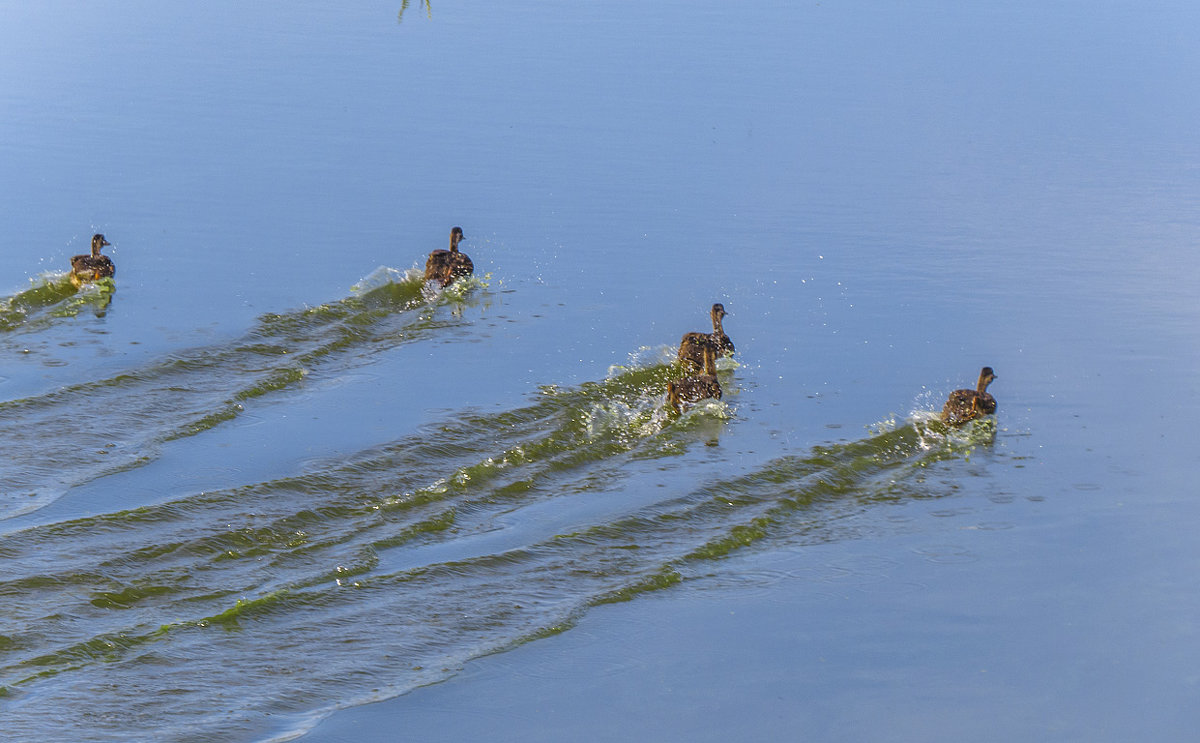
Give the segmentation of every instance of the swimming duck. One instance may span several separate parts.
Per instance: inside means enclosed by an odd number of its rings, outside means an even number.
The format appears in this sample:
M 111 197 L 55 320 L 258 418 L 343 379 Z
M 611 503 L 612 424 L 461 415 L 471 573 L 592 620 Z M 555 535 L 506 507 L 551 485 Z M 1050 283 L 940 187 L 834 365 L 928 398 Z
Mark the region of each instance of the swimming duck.
M 712 306 L 711 315 L 714 331 L 710 334 L 696 332 L 687 333 L 682 337 L 677 359 L 697 369 L 703 368 L 703 347 L 711 346 L 717 356 L 732 355 L 735 350 L 733 344 L 722 328 L 722 318 L 727 315 L 722 303 L 717 303 Z
M 946 423 L 952 425 L 959 425 L 995 412 L 997 408 L 996 399 L 985 390 L 996 377 L 991 367 L 983 367 L 978 380 L 976 390 L 964 389 L 956 390 L 950 394 L 941 414 L 941 419 Z
M 716 376 L 715 361 L 715 352 L 712 345 L 702 345 L 701 349 L 703 361 L 703 374 L 669 382 L 667 389 L 667 400 L 677 413 L 682 413 L 682 402 L 694 403 L 706 398 L 722 399 L 722 390 Z
M 92 238 L 90 255 L 78 255 L 71 258 L 72 269 L 69 277 L 72 284 L 79 288 L 84 282 L 115 275 L 115 266 L 109 257 L 102 255 L 100 251 L 103 246 L 112 245 L 105 238 L 103 234 L 95 234 Z
M 450 250 L 439 249 L 431 252 L 427 260 L 425 271 L 425 280 L 437 280 L 444 288 L 457 278 L 473 275 L 473 264 L 470 258 L 458 250 L 458 244 L 464 237 L 461 227 L 453 227 L 450 234 Z

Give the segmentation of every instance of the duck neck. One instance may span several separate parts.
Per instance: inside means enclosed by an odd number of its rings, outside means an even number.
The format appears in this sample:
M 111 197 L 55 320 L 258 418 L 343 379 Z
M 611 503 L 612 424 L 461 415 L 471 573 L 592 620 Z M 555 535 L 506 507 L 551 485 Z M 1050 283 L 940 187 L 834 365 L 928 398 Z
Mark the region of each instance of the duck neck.
M 715 336 L 719 337 L 723 335 L 723 330 L 721 317 L 719 313 L 713 311 L 712 317 L 713 327 Z
M 451 235 L 450 242 L 450 247 L 449 249 L 451 253 L 455 253 L 459 252 L 458 247 L 459 237 L 457 233 Z
M 715 355 L 712 349 L 706 348 L 704 354 L 704 372 L 706 375 L 715 376 L 716 372 L 715 365 Z

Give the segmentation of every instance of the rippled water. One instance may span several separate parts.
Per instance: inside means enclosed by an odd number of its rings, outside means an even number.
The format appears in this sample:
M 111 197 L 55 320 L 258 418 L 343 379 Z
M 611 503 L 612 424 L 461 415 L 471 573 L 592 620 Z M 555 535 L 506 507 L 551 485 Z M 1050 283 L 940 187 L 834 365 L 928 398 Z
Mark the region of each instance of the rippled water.
M 119 732 L 134 720 L 153 725 L 164 738 L 236 737 L 255 716 L 269 714 L 301 726 L 313 710 L 400 693 L 439 679 L 471 658 L 568 629 L 587 608 L 672 586 L 708 571 L 708 563 L 768 538 L 773 530 L 836 539 L 838 517 L 870 504 L 935 494 L 926 481 L 939 462 L 991 445 L 996 426 L 989 419 L 963 431 L 947 431 L 936 421 L 917 420 L 861 439 L 779 458 L 738 477 L 693 484 L 688 491 L 604 500 L 638 472 L 643 482 L 695 447 L 716 443 L 731 411 L 725 402 L 700 405 L 679 418 L 668 415 L 662 392 L 675 368 L 659 359 L 616 369 L 604 380 L 569 388 L 547 387 L 526 405 L 493 413 L 464 411 L 403 438 L 287 477 L 204 492 L 171 495 L 163 502 L 31 526 L 8 533 L 2 551 L 11 568 L 0 590 L 11 602 L 5 621 L 5 679 L 18 708 L 26 698 L 69 711 L 54 724 Z M 163 443 L 200 434 L 238 415 L 243 403 L 300 382 L 303 369 L 362 360 L 374 345 L 416 341 L 459 316 L 465 295 L 488 290 L 474 281 L 451 295 L 423 298 L 420 279 L 405 279 L 331 306 L 266 317 L 247 340 L 121 376 L 6 404 L 5 419 L 30 431 L 5 437 L 28 447 L 10 462 L 7 482 L 53 482 L 53 488 L 13 497 L 10 515 L 93 479 L 146 464 Z M 72 427 L 118 427 L 132 452 L 71 431 Z M 109 706 L 96 690 L 105 686 L 122 689 Z M 232 659 L 238 664 L 236 684 L 225 674 Z M 58 465 L 52 470 L 27 464 L 43 458 Z M 92 412 L 129 411 L 128 420 Z M 721 374 L 735 385 L 736 365 Z
M 9 6 L 0 35 L 0 150 L 9 195 L 0 314 L 0 722 L 6 740 L 551 739 L 778 739 L 803 729 L 819 740 L 1179 739 L 1194 728 L 1197 603 L 1193 425 L 1200 403 L 1193 375 L 1200 357 L 1198 103 L 1187 92 L 1200 67 L 1187 32 L 1199 20 L 1189 4 L 956 7 L 827 3 L 769 8 L 673 3 L 563 6 L 436 4 L 183 8 Z M 717 365 L 725 396 L 676 418 L 663 404 L 679 336 L 704 327 L 716 300 L 739 353 Z M 998 416 L 953 432 L 933 419 L 949 391 L 972 384 L 985 363 L 997 369 Z M 442 293 L 423 286 L 418 269 L 460 224 L 477 276 Z M 97 230 L 111 239 L 116 278 L 76 293 L 63 270 Z

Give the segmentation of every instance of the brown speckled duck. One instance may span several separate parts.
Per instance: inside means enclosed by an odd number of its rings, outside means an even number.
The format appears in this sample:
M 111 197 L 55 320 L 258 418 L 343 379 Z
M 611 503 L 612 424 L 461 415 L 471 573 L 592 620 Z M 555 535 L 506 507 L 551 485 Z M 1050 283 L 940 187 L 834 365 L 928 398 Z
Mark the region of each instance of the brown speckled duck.
M 996 399 L 985 390 L 996 377 L 991 367 L 983 367 L 978 380 L 976 390 L 964 389 L 956 390 L 950 394 L 941 414 L 941 419 L 946 423 L 952 425 L 959 425 L 984 416 L 995 413 L 997 406 Z
M 686 333 L 682 338 L 678 353 L 678 360 L 697 369 L 703 368 L 704 364 L 703 347 L 711 347 L 717 356 L 732 355 L 735 351 L 733 343 L 723 331 L 722 318 L 727 315 L 722 303 L 717 303 L 712 306 L 711 315 L 714 330 L 711 334 L 696 332 Z
M 86 282 L 115 275 L 115 265 L 109 257 L 102 255 L 100 251 L 103 246 L 112 245 L 105 238 L 103 234 L 95 234 L 92 238 L 90 255 L 78 255 L 71 258 L 70 282 L 78 288 Z
M 715 351 L 711 345 L 702 345 L 703 374 L 669 382 L 667 390 L 667 401 L 677 413 L 682 413 L 683 403 L 694 403 L 706 398 L 722 399 L 722 390 L 716 376 L 715 363 Z
M 450 234 L 450 250 L 435 250 L 428 257 L 425 269 L 425 280 L 437 280 L 443 288 L 452 283 L 456 278 L 473 275 L 473 263 L 467 255 L 459 251 L 458 245 L 464 236 L 461 227 L 453 227 Z

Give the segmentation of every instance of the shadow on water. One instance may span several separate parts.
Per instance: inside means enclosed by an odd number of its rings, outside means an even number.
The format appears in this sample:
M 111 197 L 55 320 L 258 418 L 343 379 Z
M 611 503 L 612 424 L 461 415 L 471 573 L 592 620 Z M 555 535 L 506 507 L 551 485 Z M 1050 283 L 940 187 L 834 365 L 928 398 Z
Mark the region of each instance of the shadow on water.
M 373 354 L 429 337 L 447 328 L 463 325 L 461 307 L 486 299 L 486 283 L 475 277 L 439 292 L 426 287 L 420 272 L 380 268 L 354 287 L 350 296 L 337 301 L 287 313 L 263 315 L 249 333 L 230 343 L 183 352 L 115 376 L 63 387 L 41 395 L 0 402 L 0 445 L 8 455 L 0 465 L 0 519 L 45 506 L 68 489 L 105 475 L 137 467 L 156 459 L 160 444 L 200 433 L 239 416 L 249 401 L 298 386 L 311 371 L 332 365 L 339 369 L 362 363 Z M 63 291 L 55 281 L 21 300 L 21 306 L 46 306 L 62 312 L 93 296 L 82 291 L 77 297 L 57 298 Z
M 105 278 L 85 284 L 78 289 L 73 285 L 65 272 L 51 272 L 32 279 L 30 288 L 8 297 L 0 298 L 0 333 L 9 334 L 42 330 L 60 318 L 76 317 L 81 310 L 89 310 L 101 318 L 111 303 L 116 286 L 113 278 Z
M 5 537 L 0 554 L 12 568 L 0 585 L 0 596 L 11 609 L 0 621 L 0 687 L 23 724 L 21 700 L 33 693 L 39 706 L 68 710 L 56 730 L 128 732 L 138 719 L 153 719 L 164 739 L 296 735 L 332 709 L 396 695 L 449 676 L 467 660 L 568 629 L 587 609 L 706 577 L 725 556 L 781 538 L 816 542 L 847 538 L 839 517 L 903 499 L 946 495 L 927 476 L 948 460 L 960 461 L 978 447 L 986 451 L 996 431 L 991 420 L 954 432 L 922 417 L 863 438 L 781 458 L 748 473 L 659 498 L 622 492 L 622 484 L 640 460 L 672 461 L 710 439 L 709 424 L 729 415 L 721 404 L 698 407 L 677 420 L 666 416 L 662 390 L 675 369 L 660 364 L 618 371 L 608 379 L 570 389 L 546 388 L 524 407 L 488 414 L 465 412 L 410 436 L 294 477 L 193 495 L 172 502 L 20 530 Z M 240 719 L 274 721 L 270 731 Z M 121 694 L 95 694 L 99 684 Z

